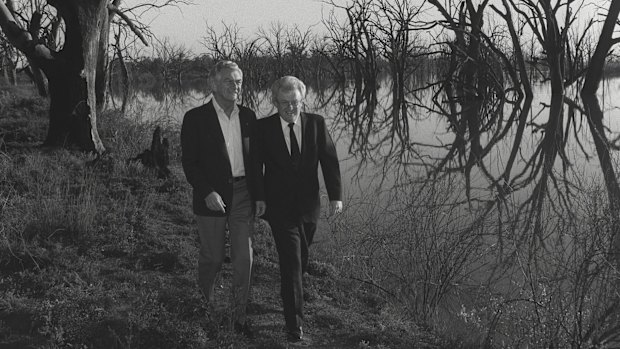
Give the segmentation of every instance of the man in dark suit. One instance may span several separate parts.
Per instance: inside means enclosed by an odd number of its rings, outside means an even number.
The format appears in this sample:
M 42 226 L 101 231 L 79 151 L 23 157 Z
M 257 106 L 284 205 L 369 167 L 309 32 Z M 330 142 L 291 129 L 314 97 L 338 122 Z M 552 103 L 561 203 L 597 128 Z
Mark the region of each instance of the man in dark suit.
M 196 216 L 200 241 L 200 249 L 198 265 L 198 281 L 200 289 L 208 303 L 214 302 L 214 283 L 225 257 L 225 234 L 228 226 L 231 248 L 231 260 L 233 268 L 233 278 L 232 282 L 234 327 L 236 331 L 250 337 L 251 331 L 246 320 L 246 308 L 248 300 L 252 262 L 252 237 L 253 223 L 252 194 L 253 174 L 250 159 L 250 141 L 257 117 L 253 111 L 236 103 L 241 91 L 243 74 L 236 63 L 228 61 L 221 61 L 216 64 L 209 75 L 213 97 L 210 102 L 187 112 L 184 117 L 181 131 L 182 163 L 186 178 L 193 188 L 193 210 Z
M 324 119 L 319 115 L 300 112 L 306 93 L 306 88 L 303 82 L 295 77 L 286 76 L 276 81 L 272 86 L 272 101 L 279 112 L 258 121 L 253 148 L 256 165 L 256 216 L 264 215 L 271 228 L 279 257 L 281 280 L 281 290 L 288 340 L 294 342 L 305 340 L 302 328 L 303 322 L 303 299 L 302 276 L 308 266 L 308 250 L 313 240 L 320 211 L 318 168 L 320 163 L 330 203 L 330 214 L 342 212 L 342 191 L 339 164 L 334 144 L 328 132 Z

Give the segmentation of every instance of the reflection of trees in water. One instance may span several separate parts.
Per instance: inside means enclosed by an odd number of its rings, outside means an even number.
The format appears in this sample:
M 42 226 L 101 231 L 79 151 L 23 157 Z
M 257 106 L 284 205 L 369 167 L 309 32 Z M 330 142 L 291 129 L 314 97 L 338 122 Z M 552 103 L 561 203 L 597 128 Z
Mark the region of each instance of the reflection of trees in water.
M 186 96 L 196 92 L 203 93 L 210 90 L 206 78 L 204 79 L 188 79 L 180 83 L 174 81 L 154 80 L 148 80 L 145 82 L 139 80 L 134 83 L 134 87 L 137 92 L 147 95 L 153 98 L 155 101 L 162 102 L 166 100 L 182 100 Z M 115 86 L 111 91 L 112 96 L 118 99 L 125 91 L 121 88 Z
M 182 83 L 159 81 L 152 83 L 136 83 L 130 93 L 138 96 L 137 100 L 141 103 L 140 101 L 151 99 L 155 102 L 148 105 L 157 106 L 157 119 L 169 118 L 173 115 L 181 113 L 181 116 L 189 107 L 199 105 L 205 102 L 211 93 L 207 78 L 204 79 L 185 79 Z M 258 111 L 262 105 L 268 103 L 266 99 L 269 95 L 264 89 L 260 89 L 251 84 L 244 84 L 241 94 L 241 98 L 240 103 L 253 109 Z M 119 88 L 112 88 L 111 91 L 113 106 L 118 100 L 122 100 L 123 89 Z
M 567 48 L 558 23 L 546 17 L 549 32 L 539 38 L 548 55 L 544 89 L 550 94 L 541 98 L 542 107 L 535 105 L 532 84 L 522 51 L 516 50 L 510 58 L 501 53 L 496 42 L 482 34 L 475 38 L 473 29 L 462 42 L 448 41 L 448 50 L 436 60 L 433 75 L 413 80 L 399 101 L 388 76 L 375 84 L 364 80 L 336 87 L 322 95 L 322 101 L 331 100 L 342 135 L 351 138 L 349 149 L 364 164 L 382 167 L 382 174 L 402 181 L 426 174 L 433 180 L 425 182 L 423 191 L 397 185 L 385 202 L 377 206 L 377 197 L 369 198 L 359 217 L 351 215 L 344 230 L 348 241 L 363 241 L 356 246 L 343 245 L 343 251 L 356 258 L 354 272 L 377 285 L 401 291 L 400 297 L 414 304 L 410 307 L 415 314 L 433 311 L 451 288 L 467 293 L 488 292 L 490 296 L 475 294 L 476 309 L 491 309 L 495 312 L 485 324 L 489 343 L 502 332 L 511 335 L 519 331 L 521 323 L 535 324 L 560 332 L 533 331 L 526 342 L 553 343 L 547 346 L 563 347 L 569 336 L 594 342 L 604 338 L 606 331 L 618 331 L 617 280 L 618 219 L 620 197 L 610 152 L 614 148 L 594 89 L 577 97 L 580 70 L 574 58 L 580 48 Z M 585 143 L 594 140 L 609 202 L 605 203 L 598 185 L 588 183 L 588 174 L 582 172 L 574 153 L 590 158 L 593 150 Z M 424 113 L 440 125 L 446 125 L 446 134 L 435 143 L 414 130 L 425 121 L 414 118 Z M 425 202 L 422 193 L 445 181 L 455 183 L 440 196 L 440 206 Z M 350 232 L 365 231 L 356 221 L 362 221 L 370 228 L 356 239 L 349 236 Z M 575 334 L 574 323 L 584 324 L 587 334 Z M 583 131 L 587 119 L 592 134 L 590 139 Z M 515 46 L 519 46 L 515 29 L 509 27 Z M 434 230 L 433 224 L 447 221 L 446 225 Z M 592 205 L 582 202 L 585 198 L 597 203 Z M 511 14 L 507 7 L 503 13 L 508 19 Z M 423 220 L 436 212 L 428 224 Z M 545 320 L 559 316 L 556 323 Z M 404 261 L 416 261 L 406 267 Z
M 369 165 L 382 168 L 382 173 L 405 179 L 421 172 L 433 178 L 459 174 L 465 179 L 465 191 L 468 199 L 499 205 L 510 195 L 519 195 L 521 211 L 537 228 L 541 225 L 543 203 L 549 199 L 553 207 L 569 208 L 577 176 L 570 176 L 575 164 L 567 152 L 568 147 L 575 147 L 589 157 L 579 130 L 582 126 L 582 108 L 568 94 L 569 88 L 578 82 L 583 70 L 584 49 L 581 44 L 584 35 L 572 46 L 564 29 L 570 27 L 574 14 L 565 16 L 563 23 L 555 18 L 558 9 L 546 3 L 531 3 L 532 14 L 518 10 L 520 16 L 535 16 L 538 20 L 529 24 L 546 55 L 539 71 L 551 92 L 551 98 L 535 116 L 531 116 L 533 96 L 531 82 L 532 66 L 527 64 L 520 46 L 519 28 L 514 28 L 512 14 L 514 6 L 505 1 L 503 11 L 493 8 L 506 22 L 506 32 L 500 33 L 487 29 L 482 19 L 489 2 L 474 6 L 469 2 L 457 10 L 458 17 L 436 1 L 430 1 L 446 17 L 443 26 L 453 34 L 441 44 L 443 48 L 440 54 L 409 60 L 413 53 L 407 45 L 412 39 L 400 38 L 406 42 L 398 41 L 399 31 L 393 32 L 392 43 L 399 42 L 402 47 L 392 52 L 387 78 L 368 73 L 368 62 L 376 62 L 374 45 L 379 39 L 364 37 L 366 26 L 378 26 L 364 16 L 367 3 L 359 3 L 358 11 L 348 9 L 349 19 L 355 23 L 350 25 L 348 41 L 336 39 L 358 55 L 347 58 L 354 61 L 350 83 L 340 83 L 318 94 L 317 100 L 324 105 L 332 104 L 336 106 L 334 114 L 342 136 L 350 138 L 348 151 L 359 160 L 361 171 Z M 444 124 L 452 139 L 442 136 L 440 142 L 430 142 L 413 138 L 420 118 L 426 114 L 440 124 Z M 472 189 L 482 185 L 495 194 L 484 199 L 472 194 Z M 527 139 L 535 143 L 534 148 L 530 150 L 523 146 Z M 502 165 L 495 163 L 498 151 L 501 155 Z M 389 90 L 388 96 L 378 93 L 381 88 Z M 424 62 L 424 68 L 414 66 L 412 62 Z M 513 52 L 508 56 L 506 46 L 511 44 Z M 331 25 L 336 33 L 343 30 Z
M 265 93 L 266 89 L 255 85 L 255 84 L 244 84 L 241 94 L 241 99 L 240 103 L 254 110 L 258 113 L 261 108 L 259 107 L 268 103 L 269 93 Z
M 426 57 L 434 65 L 433 76 L 412 81 L 408 90 L 389 82 L 394 73 L 374 86 L 369 79 L 336 88 L 334 94 L 325 94 L 337 107 L 337 120 L 351 140 L 349 151 L 366 163 L 383 168 L 382 174 L 402 179 L 417 179 L 426 174 L 432 181 L 422 181 L 428 190 L 441 181 L 455 183 L 445 195 L 455 197 L 440 210 L 457 210 L 448 234 L 425 235 L 426 227 L 417 230 L 415 222 L 400 223 L 401 217 L 424 217 L 424 212 L 411 212 L 406 209 L 419 204 L 418 193 L 406 186 L 397 186 L 395 192 L 413 201 L 394 208 L 394 197 L 386 197 L 385 210 L 375 214 L 370 208 L 351 220 L 364 219 L 370 222 L 372 235 L 362 236 L 362 246 L 351 250 L 365 252 L 364 256 L 379 256 L 367 264 L 357 261 L 359 265 L 372 267 L 358 273 L 371 272 L 369 280 L 382 279 L 379 285 L 389 284 L 390 273 L 395 269 L 412 278 L 404 280 L 392 276 L 394 287 L 414 283 L 429 274 L 427 269 L 416 275 L 416 264 L 405 270 L 399 269 L 403 261 L 425 253 L 430 247 L 417 245 L 401 251 L 408 257 L 398 257 L 399 247 L 410 235 L 422 237 L 422 242 L 439 241 L 454 247 L 447 256 L 477 248 L 483 253 L 478 260 L 469 260 L 483 275 L 469 276 L 470 267 L 459 272 L 464 280 L 472 280 L 477 289 L 458 286 L 460 290 L 490 292 L 489 301 L 476 309 L 494 309 L 485 328 L 489 345 L 502 333 L 517 334 L 522 323 L 548 329 L 529 332 L 523 343 L 544 343 L 549 347 L 564 347 L 568 343 L 602 343 L 611 332 L 616 336 L 620 331 L 618 324 L 617 267 L 620 263 L 620 192 L 611 151 L 617 149 L 617 130 L 612 130 L 596 95 L 606 57 L 613 45 L 612 35 L 620 9 L 620 2 L 611 3 L 597 43 L 593 45 L 590 22 L 577 32 L 574 28 L 581 5 L 567 1 L 502 0 L 501 4 L 491 5 L 486 1 L 443 2 L 428 0 L 443 17 L 439 23 L 447 33 L 443 42 L 436 42 L 441 52 Z M 435 139 L 414 131 L 421 122 L 413 117 L 425 113 L 439 125 L 445 125 L 446 134 L 437 133 Z M 532 39 L 544 54 L 529 66 L 521 47 L 524 27 L 532 34 Z M 451 238 L 464 227 L 479 228 L 463 233 L 474 244 L 462 250 L 460 240 L 451 245 Z M 481 21 L 491 8 L 505 27 L 497 31 Z M 593 171 L 577 161 L 580 155 L 589 161 L 596 153 L 600 167 Z M 419 290 L 446 277 L 440 273 L 428 284 L 413 288 L 411 299 L 416 300 Z M 544 81 L 543 96 L 534 96 L 532 81 Z M 450 259 L 445 256 L 436 262 L 430 254 L 419 263 L 437 264 Z M 385 235 L 395 230 L 392 224 L 404 230 L 394 238 L 384 239 Z M 602 177 L 605 190 L 591 177 L 593 173 Z M 372 223 L 386 216 L 390 217 L 373 230 Z M 389 246 L 383 241 L 399 241 L 397 246 Z M 374 210 L 377 200 L 372 197 L 369 201 Z M 533 103 L 535 97 L 540 98 L 541 106 Z M 532 77 L 532 67 L 540 67 Z M 356 225 L 343 231 L 356 231 Z
M 149 120 L 160 124 L 170 122 L 174 123 L 178 121 L 176 115 L 184 113 L 189 106 L 195 105 L 199 105 L 205 98 L 209 89 L 206 79 L 186 79 L 183 83 L 173 82 L 169 82 L 133 83 L 131 94 L 135 96 L 134 101 L 139 109 L 138 115 L 145 113 L 150 115 L 142 115 L 149 118 Z M 121 100 L 123 96 L 120 95 L 121 89 L 111 88 L 112 104 L 117 100 Z

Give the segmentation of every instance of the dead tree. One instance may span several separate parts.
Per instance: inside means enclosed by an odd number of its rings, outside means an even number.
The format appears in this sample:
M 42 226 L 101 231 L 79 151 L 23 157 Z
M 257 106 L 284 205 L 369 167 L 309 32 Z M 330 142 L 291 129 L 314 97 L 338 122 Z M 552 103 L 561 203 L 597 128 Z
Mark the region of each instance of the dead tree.
M 106 62 L 106 52 L 111 14 L 119 10 L 116 6 L 120 1 L 96 0 L 81 1 L 73 0 L 65 1 L 51 0 L 47 3 L 56 9 L 57 15 L 65 23 L 64 44 L 61 49 L 55 50 L 38 42 L 31 32 L 20 27 L 14 18 L 14 14 L 4 3 L 0 3 L 0 26 L 11 44 L 19 50 L 31 61 L 43 71 L 49 83 L 50 101 L 50 120 L 47 137 L 44 144 L 50 146 L 75 146 L 82 150 L 103 153 L 105 149 L 97 131 L 97 107 L 101 102 L 96 99 L 102 93 L 94 88 L 100 85 Z
M 544 132 L 531 157 L 519 174 L 513 177 L 509 186 L 523 188 L 534 183 L 532 195 L 522 204 L 522 208 L 529 207 L 529 215 L 534 224 L 535 235 L 542 241 L 541 231 L 543 223 L 542 215 L 544 202 L 549 198 L 549 194 L 553 189 L 557 195 L 557 199 L 550 203 L 554 209 L 570 207 L 571 193 L 560 189 L 561 184 L 569 182 L 566 176 L 571 165 L 565 150 L 569 137 L 570 128 L 573 123 L 567 118 L 574 118 L 574 113 L 566 113 L 566 104 L 569 98 L 566 94 L 567 88 L 583 76 L 583 69 L 577 69 L 580 63 L 572 59 L 581 55 L 583 47 L 571 45 L 571 32 L 582 8 L 573 0 L 561 0 L 557 1 L 545 0 L 538 1 L 528 0 L 508 0 L 512 9 L 519 14 L 533 34 L 533 38 L 542 49 L 545 55 L 541 61 L 547 68 L 548 73 L 544 77 L 551 85 L 551 99 L 548 105 L 548 119 L 542 124 L 533 123 L 535 127 L 541 128 Z M 563 166 L 562 177 L 554 173 L 554 167 L 558 158 Z M 582 32 L 581 38 L 585 37 L 591 27 L 591 21 Z M 574 108 L 570 103 L 569 108 Z
M 502 111 L 505 101 L 506 90 L 504 83 L 502 70 L 511 71 L 512 83 L 509 88 L 518 88 L 518 82 L 511 62 L 497 46 L 496 42 L 484 32 L 484 17 L 489 1 L 483 1 L 476 7 L 471 0 L 464 1 L 456 8 L 447 8 L 436 0 L 428 0 L 438 11 L 442 17 L 439 23 L 453 34 L 454 38 L 446 41 L 447 68 L 440 84 L 446 103 L 437 100 L 442 94 L 436 94 L 435 105 L 449 121 L 450 128 L 455 137 L 446 154 L 432 173 L 459 171 L 464 173 L 466 184 L 466 194 L 470 198 L 471 172 L 474 167 L 479 167 L 492 182 L 498 182 L 485 167 L 484 158 L 494 146 L 496 142 L 504 136 L 511 123 L 504 124 Z M 483 143 L 484 133 L 490 134 L 487 141 Z
M 54 51 L 35 41 L 31 34 L 18 25 L 9 9 L 0 2 L 0 25 L 10 42 L 41 68 L 48 78 L 50 90 L 50 123 L 45 144 L 52 146 L 75 145 L 84 150 L 102 153 L 104 148 L 97 131 L 96 121 L 94 85 L 98 51 L 98 43 L 101 23 L 100 18 L 107 18 L 107 1 L 101 0 L 93 1 L 49 1 L 50 5 L 54 6 L 66 24 L 66 40 L 62 50 Z
M 73 146 L 83 150 L 102 154 L 105 149 L 99 137 L 97 129 L 97 115 L 104 106 L 107 86 L 108 48 L 111 21 L 114 16 L 119 16 L 146 45 L 146 40 L 126 14 L 119 9 L 122 0 L 48 0 L 46 4 L 54 8 L 58 22 L 64 24 L 62 48 L 55 47 L 56 40 L 51 40 L 46 44 L 36 40 L 39 33 L 36 16 L 40 15 L 35 11 L 32 15 L 35 19 L 30 21 L 29 28 L 25 28 L 16 20 L 14 2 L 0 2 L 0 27 L 7 38 L 9 43 L 25 55 L 29 61 L 41 69 L 48 81 L 50 104 L 50 121 L 47 136 L 44 144 L 50 146 Z M 149 9 L 189 2 L 184 0 L 168 0 L 161 3 L 155 2 L 141 4 Z
M 581 95 L 587 115 L 588 122 L 602 171 L 609 202 L 609 212 L 613 229 L 610 251 L 616 266 L 620 266 L 620 187 L 610 152 L 611 149 L 620 149 L 620 146 L 607 139 L 604 121 L 604 114 L 596 94 L 603 75 L 603 70 L 608 55 L 612 47 L 620 41 L 619 37 L 613 37 L 615 28 L 620 14 L 620 1 L 612 1 L 609 8 L 596 49 L 590 61 L 584 84 L 581 91 Z

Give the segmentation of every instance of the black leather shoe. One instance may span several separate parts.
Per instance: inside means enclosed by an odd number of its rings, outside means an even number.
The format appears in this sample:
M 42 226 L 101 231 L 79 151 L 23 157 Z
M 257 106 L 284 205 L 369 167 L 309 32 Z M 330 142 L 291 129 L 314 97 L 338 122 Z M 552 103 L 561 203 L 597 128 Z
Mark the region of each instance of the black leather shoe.
M 253 339 L 254 338 L 254 334 L 248 322 L 246 320 L 246 322 L 242 324 L 238 322 L 235 322 L 234 327 L 235 332 L 244 336 L 249 339 Z
M 287 341 L 293 343 L 295 343 L 302 342 L 304 339 L 302 327 L 295 328 L 297 329 L 287 331 Z

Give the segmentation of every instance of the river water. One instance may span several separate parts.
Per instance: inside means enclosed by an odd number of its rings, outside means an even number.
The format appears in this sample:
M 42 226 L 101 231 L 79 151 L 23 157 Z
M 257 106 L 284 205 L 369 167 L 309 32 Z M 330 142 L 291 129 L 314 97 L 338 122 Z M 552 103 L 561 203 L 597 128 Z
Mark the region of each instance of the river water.
M 354 90 L 350 88 L 329 89 L 319 92 L 309 89 L 305 105 L 305 111 L 323 115 L 327 120 L 337 147 L 344 179 L 346 197 L 356 197 L 369 188 L 389 188 L 396 180 L 405 181 L 425 176 L 448 152 L 444 145 L 453 143 L 455 136 L 448 128 L 447 119 L 421 106 L 432 106 L 431 93 L 422 91 L 408 97 L 409 102 L 416 103 L 408 109 L 409 128 L 409 138 L 403 141 L 390 134 L 388 116 L 392 102 L 389 82 L 384 82 L 377 92 L 378 105 L 375 109 L 375 120 L 384 124 L 373 128 L 366 138 L 356 137 L 356 143 L 351 147 L 355 126 L 346 122 L 346 113 L 351 113 Z M 179 126 L 186 111 L 207 102 L 211 98 L 207 92 L 194 89 L 178 90 L 174 92 L 159 91 L 154 94 L 152 88 L 149 92 L 139 91 L 133 103 L 142 114 L 171 121 Z M 600 170 L 591 139 L 590 131 L 584 117 L 577 115 L 574 122 L 567 123 L 571 128 L 565 149 L 566 159 L 578 175 L 587 178 L 600 178 Z M 545 124 L 550 100 L 550 90 L 547 84 L 534 85 L 534 98 L 523 140 L 513 172 L 519 174 L 535 151 L 544 133 L 533 124 Z M 620 130 L 620 78 L 605 80 L 600 96 L 609 129 L 608 139 L 614 139 Z M 505 137 L 495 145 L 483 161 L 491 174 L 498 175 L 503 169 L 514 139 L 514 131 L 509 131 Z M 253 93 L 252 99 L 258 118 L 265 117 L 275 112 L 275 108 L 271 105 L 267 91 Z M 471 184 L 480 196 L 488 195 L 489 180 L 474 167 L 471 176 Z M 511 105 L 504 108 L 506 117 L 510 114 Z M 576 94 L 569 91 L 568 96 Z
M 509 129 L 482 159 L 485 171 L 474 165 L 468 177 L 461 171 L 454 171 L 437 181 L 443 184 L 420 189 L 448 152 L 446 145 L 454 142 L 455 134 L 449 127 L 447 118 L 433 111 L 432 91 L 418 91 L 407 96 L 407 122 L 393 123 L 391 85 L 384 81 L 377 90 L 377 104 L 369 115 L 367 100 L 356 103 L 354 86 L 333 87 L 320 91 L 309 88 L 304 110 L 325 116 L 337 146 L 344 183 L 345 211 L 341 218 L 322 217 L 314 249 L 330 254 L 342 270 L 348 270 L 349 274 L 406 296 L 405 304 L 412 313 L 445 313 L 443 325 L 487 332 L 489 323 L 499 332 L 506 333 L 495 338 L 519 338 L 531 325 L 532 297 L 548 298 L 551 305 L 553 291 L 566 292 L 565 285 L 548 282 L 569 264 L 582 259 L 580 239 L 587 242 L 592 236 L 568 236 L 584 232 L 571 223 L 546 218 L 569 194 L 580 200 L 565 205 L 577 215 L 601 214 L 578 194 L 602 183 L 601 171 L 586 118 L 577 110 L 572 116 L 566 103 L 562 138 L 566 141 L 547 176 L 546 207 L 530 204 L 529 211 L 519 217 L 534 217 L 544 210 L 541 222 L 547 234 L 540 237 L 546 244 L 542 251 L 531 249 L 535 229 L 526 224 L 519 237 L 519 223 L 512 225 L 501 217 L 516 212 L 521 204 L 530 202 L 540 188 L 542 169 L 534 165 L 538 155 L 547 148 L 542 145 L 551 97 L 549 84 L 540 83 L 534 86 L 534 97 L 510 178 L 522 180 L 501 201 L 491 181 L 506 169 L 509 154 L 514 145 L 516 127 Z M 180 127 L 185 111 L 208 102 L 210 96 L 198 87 L 172 92 L 137 92 L 133 103 L 134 111 L 143 118 L 164 120 Z M 599 101 L 604 112 L 608 139 L 614 140 L 620 136 L 620 78 L 611 78 L 604 81 L 599 91 Z M 275 112 L 266 90 L 247 97 L 260 119 Z M 484 227 L 471 226 L 485 209 L 490 213 Z M 538 269 L 522 269 L 520 259 L 534 261 Z M 538 306 L 537 312 L 555 316 L 552 307 Z M 479 137 L 482 145 L 490 141 L 492 132 L 486 132 Z M 566 96 L 580 104 L 576 91 L 568 90 Z M 514 107 L 506 104 L 503 109 L 506 121 Z M 362 115 L 358 122 L 352 122 L 351 115 Z M 408 131 L 408 137 L 401 138 L 403 128 Z M 447 167 L 458 165 L 458 160 L 452 160 Z M 364 123 L 372 115 L 374 123 Z M 605 202 L 598 197 L 591 202 Z M 619 157 L 612 153 L 616 164 Z M 604 189 L 597 196 L 604 197 Z

